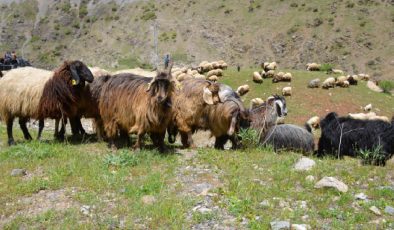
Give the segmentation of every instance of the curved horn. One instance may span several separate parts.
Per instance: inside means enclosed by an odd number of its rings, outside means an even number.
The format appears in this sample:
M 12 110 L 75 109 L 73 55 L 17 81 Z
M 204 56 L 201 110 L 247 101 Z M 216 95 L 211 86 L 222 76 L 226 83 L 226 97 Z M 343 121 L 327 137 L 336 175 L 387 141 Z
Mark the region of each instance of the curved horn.
M 80 83 L 80 78 L 77 72 L 75 65 L 75 63 L 71 63 L 73 64 L 70 64 L 70 69 L 72 76 L 73 80 L 75 80 L 75 84 L 74 83 L 73 81 L 73 85 L 77 85 Z

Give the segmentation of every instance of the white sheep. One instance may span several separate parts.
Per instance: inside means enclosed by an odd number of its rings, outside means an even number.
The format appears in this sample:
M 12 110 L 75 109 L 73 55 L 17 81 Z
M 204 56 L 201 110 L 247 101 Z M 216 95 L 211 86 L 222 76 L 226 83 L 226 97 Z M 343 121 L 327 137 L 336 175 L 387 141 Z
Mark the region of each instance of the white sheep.
M 309 63 L 305 66 L 307 66 L 307 70 L 310 71 L 319 71 L 321 67 L 321 65 L 316 63 Z
M 265 74 L 261 76 L 265 77 L 263 78 L 273 78 L 275 75 L 275 71 L 273 70 L 269 70 L 263 73 Z
M 335 74 L 344 74 L 344 71 L 339 69 L 332 69 L 332 72 Z
M 262 83 L 263 81 L 263 79 L 260 74 L 256 71 L 254 72 L 253 73 L 253 81 L 256 83 Z
M 99 67 L 88 67 L 89 69 L 92 73 L 95 78 L 99 77 L 104 76 L 110 75 L 110 72 L 106 70 Z
M 311 127 L 312 130 L 315 130 L 319 128 L 320 126 L 320 118 L 318 116 L 314 116 L 310 118 L 306 123 L 309 127 Z
M 252 109 L 258 106 L 263 104 L 265 101 L 261 98 L 255 98 L 251 100 L 250 103 L 250 108 Z
M 223 70 L 219 69 L 212 69 L 214 70 L 210 70 L 206 75 L 208 77 L 215 75 L 218 76 L 218 77 L 223 75 Z
M 291 96 L 292 94 L 292 87 L 284 87 L 282 90 L 282 95 L 285 96 Z
M 370 78 L 371 77 L 367 74 L 358 74 L 358 76 L 361 80 L 368 81 Z
M 207 78 L 207 79 L 211 81 L 215 82 L 219 80 L 218 76 L 214 75 L 210 76 Z
M 334 83 L 338 86 L 343 87 L 349 87 L 349 82 L 347 81 L 347 77 L 345 76 L 341 76 L 337 78 L 336 79 L 336 83 Z
M 368 112 L 372 110 L 372 104 L 369 104 L 364 107 L 364 111 Z
M 240 96 L 242 96 L 246 94 L 250 91 L 250 89 L 249 85 L 246 84 L 246 85 L 239 86 L 237 89 L 236 93 Z
M 323 89 L 334 88 L 335 86 L 335 84 L 336 82 L 334 77 L 330 77 L 328 78 L 322 83 L 322 87 Z

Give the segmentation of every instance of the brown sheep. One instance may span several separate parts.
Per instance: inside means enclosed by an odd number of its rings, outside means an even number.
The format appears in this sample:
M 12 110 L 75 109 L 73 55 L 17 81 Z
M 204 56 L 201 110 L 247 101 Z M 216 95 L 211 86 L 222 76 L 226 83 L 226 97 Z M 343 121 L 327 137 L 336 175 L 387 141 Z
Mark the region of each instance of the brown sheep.
M 105 131 L 111 147 L 115 147 L 114 140 L 119 130 L 122 135 L 127 135 L 128 133 L 137 134 L 137 140 L 134 146 L 135 149 L 140 149 L 143 144 L 143 138 L 145 133 L 149 133 L 155 145 L 158 146 L 160 151 L 164 151 L 164 137 L 167 126 L 171 118 L 171 105 L 176 82 L 171 75 L 171 66 L 168 71 L 158 72 L 154 79 L 130 74 L 123 74 L 115 75 L 109 78 L 102 88 L 99 100 L 99 108 Z

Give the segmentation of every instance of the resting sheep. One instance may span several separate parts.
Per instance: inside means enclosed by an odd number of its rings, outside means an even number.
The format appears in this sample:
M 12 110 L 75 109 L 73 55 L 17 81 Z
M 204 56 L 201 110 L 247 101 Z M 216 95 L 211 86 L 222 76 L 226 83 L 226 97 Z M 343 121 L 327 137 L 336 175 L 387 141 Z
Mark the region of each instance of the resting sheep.
M 282 90 L 282 95 L 285 96 L 291 96 L 292 94 L 292 87 L 284 87 Z
M 152 78 L 143 77 L 131 74 L 124 74 L 114 75 L 109 78 L 102 88 L 99 101 L 99 108 L 105 131 L 108 138 L 110 147 L 116 147 L 114 141 L 117 135 L 118 131 L 124 136 L 128 137 L 128 133 L 137 134 L 137 140 L 133 147 L 138 150 L 142 147 L 145 133 L 149 133 L 154 144 L 160 151 L 164 151 L 164 138 L 167 126 L 170 121 L 172 108 L 171 105 L 175 91 L 176 80 L 171 76 L 171 65 L 168 70 L 157 72 L 156 77 Z
M 241 85 L 243 86 L 239 86 L 236 92 L 239 96 L 242 96 L 246 94 L 250 91 L 250 89 L 249 85 Z
M 39 119 L 39 131 L 38 138 L 40 138 L 44 123 L 45 118 L 61 119 L 67 117 L 74 117 L 77 113 L 78 104 L 81 98 L 80 94 L 86 81 L 90 82 L 93 81 L 93 76 L 88 67 L 79 61 L 67 61 L 54 72 L 30 67 L 17 68 L 10 71 L 0 80 L 0 118 L 5 121 L 7 125 L 8 143 L 10 145 L 15 144 L 12 132 L 12 125 L 15 117 L 19 117 L 19 123 L 23 132 L 25 139 L 32 139 L 26 127 L 26 123 L 30 118 Z
M 345 155 L 356 157 L 360 156 L 360 151 L 372 151 L 376 153 L 372 156 L 364 156 L 364 162 L 379 165 L 385 165 L 386 161 L 394 154 L 394 128 L 393 124 L 377 120 L 360 120 L 347 117 L 339 117 L 336 113 L 332 112 L 327 115 L 320 123 L 322 132 L 318 146 L 318 156 L 331 155 L 342 158 Z

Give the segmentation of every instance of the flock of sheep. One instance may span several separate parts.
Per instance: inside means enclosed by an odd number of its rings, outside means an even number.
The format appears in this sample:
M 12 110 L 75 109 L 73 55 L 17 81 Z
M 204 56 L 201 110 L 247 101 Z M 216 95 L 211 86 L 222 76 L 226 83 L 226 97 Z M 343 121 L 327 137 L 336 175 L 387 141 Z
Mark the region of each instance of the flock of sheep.
M 231 141 L 233 149 L 240 148 L 242 143 L 239 133 L 241 129 L 255 129 L 259 135 L 259 140 L 262 145 L 272 145 L 275 150 L 284 149 L 300 150 L 306 152 L 314 152 L 314 139 L 312 131 L 320 127 L 322 131 L 317 152 L 320 157 L 326 154 L 357 156 L 357 149 L 372 150 L 379 147 L 379 162 L 368 162 L 381 165 L 394 154 L 394 121 L 384 120 L 371 113 L 365 118 L 355 116 L 339 117 L 334 113 L 330 113 L 321 122 L 319 117 L 313 117 L 306 122 L 305 127 L 288 124 L 277 124 L 287 113 L 286 101 L 283 96 L 291 95 L 291 91 L 283 90 L 283 95 L 272 95 L 265 101 L 260 98 L 252 99 L 250 108 L 245 108 L 241 96 L 245 95 L 250 89 L 248 85 L 240 86 L 235 92 L 230 86 L 217 82 L 228 66 L 224 61 L 210 62 L 202 62 L 197 68 L 172 68 L 172 63 L 169 68 L 155 73 L 149 78 L 125 71 L 111 73 L 99 68 L 90 68 L 80 61 L 66 61 L 54 71 L 49 71 L 30 67 L 26 67 L 10 70 L 0 79 L 0 119 L 6 123 L 9 146 L 15 144 L 12 131 L 14 118 L 18 118 L 20 127 L 26 140 L 32 139 L 25 124 L 31 119 L 39 120 L 39 139 L 44 125 L 44 119 L 55 119 L 55 138 L 64 139 L 66 125 L 69 120 L 73 135 L 85 134 L 80 118 L 93 118 L 98 138 L 108 142 L 108 146 L 115 149 L 119 140 L 130 144 L 129 134 L 137 134 L 137 139 L 132 148 L 139 149 L 143 147 L 145 134 L 149 135 L 153 144 L 161 151 L 166 151 L 164 139 L 167 133 L 169 143 L 174 143 L 178 133 L 184 148 L 195 147 L 192 134 L 199 130 L 209 130 L 215 138 L 215 148 L 223 149 L 227 141 Z M 264 78 L 272 77 L 274 82 L 291 81 L 292 77 L 291 73 L 275 73 L 277 63 L 262 63 L 263 71 L 253 73 L 253 81 L 258 82 Z

